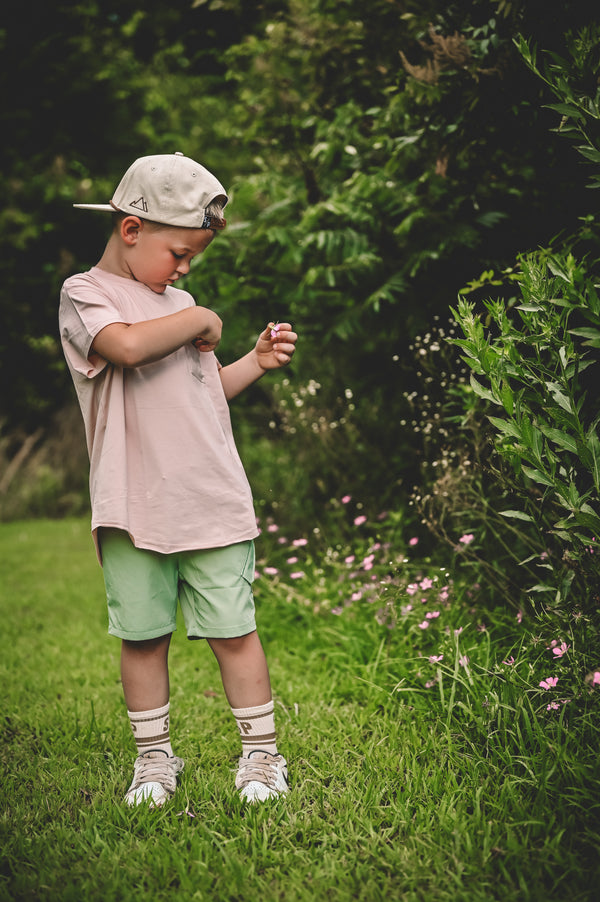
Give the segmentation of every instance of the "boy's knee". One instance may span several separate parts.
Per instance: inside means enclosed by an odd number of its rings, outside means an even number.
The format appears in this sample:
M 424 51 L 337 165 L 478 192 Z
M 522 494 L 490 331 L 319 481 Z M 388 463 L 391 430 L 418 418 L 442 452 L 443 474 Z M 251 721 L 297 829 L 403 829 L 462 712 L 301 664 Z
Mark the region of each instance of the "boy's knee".
M 214 652 L 221 651 L 225 653 L 234 654 L 242 652 L 255 644 L 257 640 L 257 633 L 255 631 L 242 636 L 226 638 L 211 638 L 208 641 Z

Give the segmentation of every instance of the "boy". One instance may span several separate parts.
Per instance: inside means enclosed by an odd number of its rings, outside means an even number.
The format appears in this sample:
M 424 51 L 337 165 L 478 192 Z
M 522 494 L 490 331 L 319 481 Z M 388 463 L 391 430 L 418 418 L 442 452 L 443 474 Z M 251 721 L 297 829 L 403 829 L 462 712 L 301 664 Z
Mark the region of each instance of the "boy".
M 126 171 L 109 205 L 74 205 L 114 213 L 113 230 L 100 261 L 89 272 L 68 277 L 61 292 L 59 323 L 63 348 L 82 411 L 89 454 L 93 536 L 105 579 L 109 613 L 109 633 L 121 638 L 121 673 L 124 695 L 138 753 L 126 803 L 159 806 L 172 796 L 184 761 L 174 756 L 170 741 L 168 651 L 179 598 L 189 638 L 206 638 L 219 664 L 224 690 L 241 734 L 242 748 L 235 784 L 244 800 L 261 801 L 287 792 L 287 764 L 277 749 L 268 666 L 256 629 L 251 583 L 254 576 L 254 539 L 258 533 L 250 489 L 234 443 L 227 402 L 269 370 L 285 366 L 293 355 L 297 336 L 288 324 L 268 325 L 249 354 L 222 368 L 214 354 L 221 336 L 221 318 L 173 285 L 225 226 L 223 211 L 228 199 L 223 187 L 207 169 L 180 153 L 141 157 Z

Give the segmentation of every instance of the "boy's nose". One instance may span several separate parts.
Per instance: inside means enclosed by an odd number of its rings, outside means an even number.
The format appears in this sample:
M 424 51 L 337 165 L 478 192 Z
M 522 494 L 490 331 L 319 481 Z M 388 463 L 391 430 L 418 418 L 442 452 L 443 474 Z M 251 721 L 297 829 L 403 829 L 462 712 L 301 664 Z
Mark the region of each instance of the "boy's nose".
M 178 260 L 178 264 L 175 270 L 182 275 L 186 275 L 190 269 L 190 262 L 183 259 L 179 261 Z

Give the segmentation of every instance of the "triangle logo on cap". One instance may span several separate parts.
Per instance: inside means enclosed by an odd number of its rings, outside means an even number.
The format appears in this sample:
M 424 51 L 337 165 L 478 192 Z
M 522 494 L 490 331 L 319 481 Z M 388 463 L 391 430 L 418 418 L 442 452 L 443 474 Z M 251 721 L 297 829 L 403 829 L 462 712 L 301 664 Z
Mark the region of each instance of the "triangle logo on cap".
M 143 195 L 136 200 L 129 203 L 130 207 L 141 210 L 142 212 L 147 213 L 148 211 L 148 206 L 146 201 Z

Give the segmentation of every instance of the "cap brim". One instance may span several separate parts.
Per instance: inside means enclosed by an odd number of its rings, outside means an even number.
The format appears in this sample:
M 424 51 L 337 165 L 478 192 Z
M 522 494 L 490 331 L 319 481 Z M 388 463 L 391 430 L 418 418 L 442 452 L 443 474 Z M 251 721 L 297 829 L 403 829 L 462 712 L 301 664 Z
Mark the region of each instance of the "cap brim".
M 115 208 L 109 204 L 73 204 L 73 207 L 81 209 L 95 210 L 105 212 L 109 212 L 113 213 L 116 212 Z

